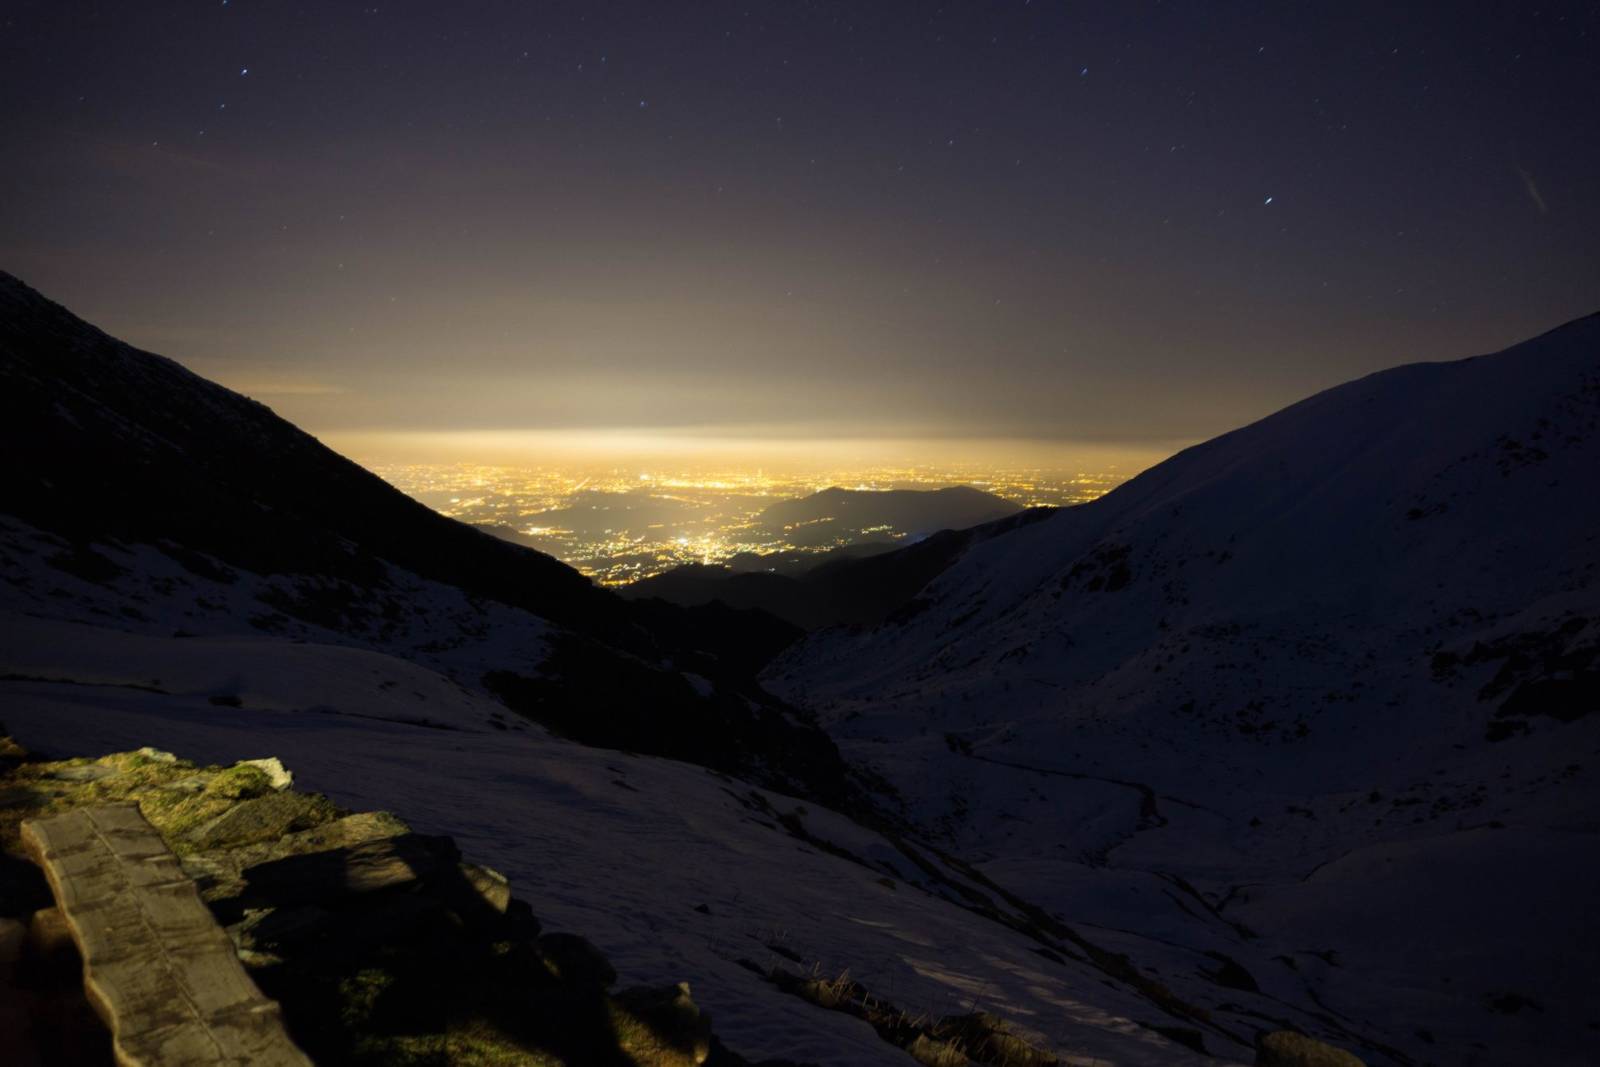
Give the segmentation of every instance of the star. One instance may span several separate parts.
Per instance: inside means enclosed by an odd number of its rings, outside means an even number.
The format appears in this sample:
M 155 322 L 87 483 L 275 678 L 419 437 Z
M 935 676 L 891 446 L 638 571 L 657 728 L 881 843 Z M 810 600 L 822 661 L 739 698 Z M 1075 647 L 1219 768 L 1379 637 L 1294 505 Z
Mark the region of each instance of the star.
M 1270 205 L 1274 200 L 1274 196 L 1267 196 L 1264 201 L 1264 205 Z

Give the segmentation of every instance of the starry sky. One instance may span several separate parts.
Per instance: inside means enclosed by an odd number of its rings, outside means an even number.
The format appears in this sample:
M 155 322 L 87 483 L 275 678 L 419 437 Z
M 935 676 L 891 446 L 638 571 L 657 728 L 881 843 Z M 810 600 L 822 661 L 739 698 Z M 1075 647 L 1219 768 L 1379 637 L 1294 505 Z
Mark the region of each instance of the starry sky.
M 237 0 L 8 0 L 0 15 L 0 265 L 109 331 L 253 395 L 331 442 L 361 440 L 368 456 L 515 438 L 819 442 L 863 438 L 974 443 L 997 439 L 1158 450 L 1218 433 L 1331 384 L 1392 364 L 1490 351 L 1600 308 L 1600 3 L 894 2 L 640 2 Z

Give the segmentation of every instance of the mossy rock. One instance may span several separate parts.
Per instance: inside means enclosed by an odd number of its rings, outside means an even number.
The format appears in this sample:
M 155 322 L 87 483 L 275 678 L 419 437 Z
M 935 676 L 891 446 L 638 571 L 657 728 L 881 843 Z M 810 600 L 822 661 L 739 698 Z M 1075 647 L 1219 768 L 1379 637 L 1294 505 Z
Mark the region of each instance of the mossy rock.
M 47 817 L 81 807 L 107 803 L 137 803 L 141 813 L 180 856 L 225 844 L 244 844 L 293 830 L 307 829 L 336 818 L 341 812 L 322 796 L 273 790 L 274 776 L 261 766 L 245 762 L 232 767 L 202 766 L 150 748 L 98 757 L 21 764 L 10 770 L 0 807 L 0 848 L 16 849 L 18 827 L 22 819 Z M 233 816 L 233 810 L 249 805 L 251 810 Z
M 232 805 L 215 818 L 185 833 L 185 842 L 192 850 L 206 850 L 274 841 L 292 832 L 307 830 L 337 818 L 337 809 L 322 796 L 285 792 L 270 792 L 264 795 L 255 795 Z M 263 780 L 267 776 L 256 770 Z
M 19 822 L 101 803 L 134 803 L 175 852 L 233 938 L 262 991 L 280 1002 L 292 1035 L 317 1061 L 376 1067 L 466 1064 L 488 1067 L 683 1067 L 743 1064 L 712 1039 L 709 1021 L 682 986 L 608 995 L 617 973 L 594 945 L 571 933 L 540 936 L 539 922 L 498 873 L 462 861 L 453 841 L 411 833 L 402 821 L 383 812 L 347 815 L 322 796 L 293 792 L 281 763 L 240 763 L 231 767 L 201 766 L 152 748 L 98 758 L 0 765 L 0 849 L 15 850 Z M 80 981 L 75 957 L 71 979 Z
M 216 773 L 205 786 L 201 795 L 212 799 L 241 800 L 265 795 L 273 791 L 272 780 L 265 771 L 251 763 L 241 763 Z

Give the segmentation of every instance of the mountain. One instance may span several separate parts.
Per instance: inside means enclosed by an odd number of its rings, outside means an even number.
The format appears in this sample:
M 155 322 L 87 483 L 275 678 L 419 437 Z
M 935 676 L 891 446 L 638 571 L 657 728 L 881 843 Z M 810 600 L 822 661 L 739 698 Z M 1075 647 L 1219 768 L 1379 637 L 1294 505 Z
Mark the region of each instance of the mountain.
M 1580 1063 L 1593 1060 L 1596 729 L 1599 320 L 1584 320 L 1496 357 L 1391 371 L 1336 389 L 1181 455 L 1093 504 L 883 555 L 883 590 L 921 589 L 874 625 L 818 630 L 751 675 L 795 630 L 762 614 L 615 598 L 544 557 L 421 510 L 262 407 L 108 337 L 6 276 L 0 285 L 0 728 L 40 756 L 89 757 L 153 746 L 208 765 L 276 755 L 303 789 L 349 811 L 385 810 L 501 873 L 548 931 L 589 937 L 626 987 L 690 981 L 728 1055 L 812 1064 L 996 1063 L 1244 1064 L 1264 1048 L 1316 1038 L 1378 1065 Z M 0 825 L 37 795 L 0 788 Z M 77 761 L 62 779 L 110 789 Z M 0 890 L 0 919 L 27 916 Z M 20 862 L 0 845 L 0 882 Z
M 1600 946 L 1589 911 L 1600 893 L 1600 760 L 1600 316 L 1591 316 L 1492 356 L 1395 368 L 1335 388 L 1171 458 L 1100 499 L 978 545 L 931 582 L 911 609 L 868 631 L 823 630 L 783 653 L 763 677 L 772 688 L 816 713 L 850 758 L 881 773 L 902 793 L 909 816 L 998 882 L 1023 887 L 1047 911 L 1101 927 L 1160 936 L 1217 978 L 1284 1003 L 1311 998 L 1385 1063 L 1580 1063 L 1593 1054 Z
M 722 604 L 735 609 L 760 610 L 805 630 L 844 624 L 876 624 L 907 605 L 927 583 L 976 545 L 1051 515 L 1054 508 L 1040 507 L 1017 512 L 1008 517 L 964 530 L 942 530 L 904 547 L 861 555 L 828 552 L 824 561 L 799 569 L 789 557 L 777 557 L 771 570 L 759 567 L 759 560 L 740 560 L 740 567 L 690 564 L 625 586 L 617 591 L 629 599 L 657 598 L 676 605 L 695 607 Z
M 550 560 L 418 508 L 257 404 L 108 337 L 6 275 L 0 279 L 0 691 L 5 725 L 38 759 L 67 758 L 67 778 L 104 797 L 94 758 L 124 751 L 119 767 L 162 761 L 149 747 L 218 766 L 276 755 L 298 786 L 348 810 L 390 810 L 421 835 L 450 835 L 468 856 L 503 873 L 547 930 L 589 937 L 628 987 L 693 982 L 693 1002 L 713 1015 L 724 1067 L 764 1056 L 794 1063 L 904 1064 L 908 1055 L 1050 1063 L 1057 1053 L 1152 1067 L 1250 1056 L 1251 1031 L 1207 1022 L 1211 1001 L 1187 1001 L 1136 970 L 1094 932 L 1067 928 L 894 815 L 880 781 L 844 766 L 834 745 L 801 714 L 752 684 L 748 669 L 792 634 L 765 615 L 618 600 Z M 9 881 L 21 861 L 0 841 L 0 918 L 27 920 Z M 12 825 L 40 795 L 0 788 L 0 827 Z M 382 974 L 350 973 L 351 988 L 380 997 Z M 1320 1029 L 1303 1005 L 1278 1012 L 1291 1026 Z M 340 1025 L 287 1008 L 290 1027 Z M 19 750 L 0 744 L 0 777 Z M 685 1053 L 647 1062 L 693 1062 Z
M 797 546 L 822 546 L 864 539 L 888 540 L 924 536 L 940 530 L 967 528 L 1000 519 L 1021 510 L 1020 505 L 966 485 L 930 490 L 855 490 L 833 487 L 802 498 L 778 502 L 761 511 L 756 526 Z
M 78 618 L 111 617 L 154 631 L 215 632 L 246 628 L 301 639 L 351 641 L 439 667 L 468 687 L 491 690 L 517 712 L 587 742 L 691 758 L 724 770 L 760 767 L 769 780 L 844 802 L 849 775 L 827 738 L 750 683 L 750 671 L 794 635 L 776 621 L 708 608 L 690 612 L 629 604 L 555 560 L 450 519 L 422 506 L 248 398 L 200 378 L 169 359 L 134 349 L 88 325 L 9 275 L 0 274 L 0 478 L 12 583 L 34 602 L 45 596 L 78 600 Z

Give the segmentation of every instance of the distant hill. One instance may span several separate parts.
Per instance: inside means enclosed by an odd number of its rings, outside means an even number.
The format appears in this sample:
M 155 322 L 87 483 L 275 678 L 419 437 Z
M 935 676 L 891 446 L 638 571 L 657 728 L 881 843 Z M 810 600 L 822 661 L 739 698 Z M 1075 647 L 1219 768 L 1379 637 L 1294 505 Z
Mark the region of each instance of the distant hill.
M 908 604 L 924 586 L 978 544 L 1049 517 L 1057 509 L 1042 507 L 1020 511 L 1002 519 L 964 530 L 943 530 L 902 548 L 857 555 L 841 550 L 820 561 L 811 556 L 811 567 L 801 567 L 791 555 L 775 556 L 772 570 L 759 568 L 760 557 L 741 560 L 740 567 L 691 564 L 625 586 L 618 592 L 631 599 L 655 598 L 687 607 L 722 604 L 732 608 L 761 610 L 806 630 L 841 624 L 877 624 Z
M 941 530 L 964 529 L 1003 518 L 1022 510 L 1019 504 L 966 485 L 930 490 L 855 490 L 833 487 L 805 497 L 773 504 L 762 512 L 757 521 L 768 532 L 798 546 L 820 546 L 874 538 L 881 540 L 922 537 Z

